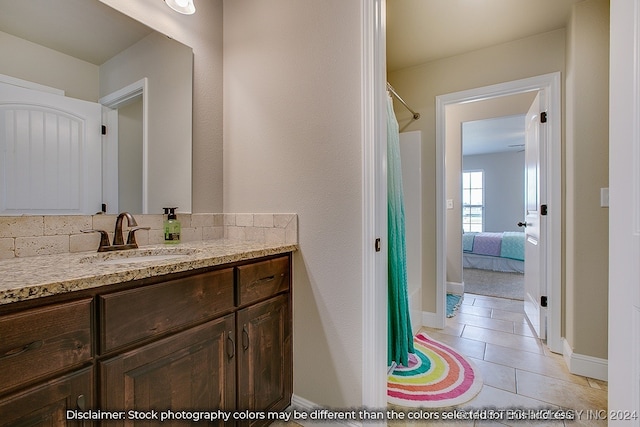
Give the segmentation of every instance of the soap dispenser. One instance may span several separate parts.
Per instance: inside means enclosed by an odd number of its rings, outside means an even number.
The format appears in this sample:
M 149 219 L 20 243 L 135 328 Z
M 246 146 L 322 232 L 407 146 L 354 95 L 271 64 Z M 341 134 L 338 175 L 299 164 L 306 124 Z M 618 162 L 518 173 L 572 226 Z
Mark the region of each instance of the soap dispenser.
M 164 222 L 164 239 L 165 243 L 170 244 L 175 244 L 180 243 L 181 224 L 177 219 L 175 212 L 176 208 L 164 208 L 164 213 L 167 217 Z

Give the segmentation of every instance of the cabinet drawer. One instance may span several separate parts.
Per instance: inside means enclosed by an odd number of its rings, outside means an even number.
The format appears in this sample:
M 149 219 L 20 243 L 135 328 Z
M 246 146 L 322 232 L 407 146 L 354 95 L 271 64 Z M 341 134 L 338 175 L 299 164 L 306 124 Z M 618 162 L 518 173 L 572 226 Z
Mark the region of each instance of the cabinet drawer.
M 94 408 L 93 400 L 94 380 L 94 374 L 93 367 L 88 367 L 83 369 L 70 373 L 7 397 L 0 399 L 0 425 L 5 426 L 80 426 L 84 427 L 94 425 L 89 421 L 79 421 L 67 418 L 67 410 L 86 409 Z
M 238 305 L 244 305 L 274 295 L 279 292 L 289 289 L 290 276 L 289 257 L 281 257 L 274 259 L 250 264 L 238 267 Z
M 33 309 L 20 313 L 0 317 L 0 371 L 2 378 L 0 382 L 0 392 L 7 390 L 57 371 L 88 361 L 92 358 L 91 339 L 91 298 L 78 301 Z
M 100 316 L 102 330 L 100 346 L 101 353 L 187 325 L 212 317 L 217 314 L 232 309 L 234 305 L 233 290 L 233 269 L 229 268 L 164 282 L 158 284 L 105 295 L 99 297 Z

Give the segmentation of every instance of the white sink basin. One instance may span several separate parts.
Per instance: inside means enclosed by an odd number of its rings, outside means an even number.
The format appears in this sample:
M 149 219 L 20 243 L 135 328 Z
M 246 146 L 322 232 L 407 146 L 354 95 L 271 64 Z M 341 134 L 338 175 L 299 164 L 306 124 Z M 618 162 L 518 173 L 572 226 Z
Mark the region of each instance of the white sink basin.
M 106 265 L 114 265 L 133 264 L 153 262 L 157 263 L 169 260 L 174 260 L 187 257 L 196 251 L 192 249 L 186 249 L 170 248 L 164 249 L 159 249 L 127 250 L 120 251 L 99 253 L 79 260 L 82 263 L 86 263 Z

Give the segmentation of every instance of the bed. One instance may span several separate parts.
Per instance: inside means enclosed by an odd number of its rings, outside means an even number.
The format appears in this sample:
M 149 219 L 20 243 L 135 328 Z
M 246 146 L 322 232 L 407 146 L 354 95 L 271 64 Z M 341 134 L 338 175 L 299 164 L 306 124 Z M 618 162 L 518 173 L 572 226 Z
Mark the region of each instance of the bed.
M 470 268 L 506 272 L 513 272 L 524 273 L 524 248 L 525 236 L 523 232 L 472 232 L 463 234 L 463 268 Z

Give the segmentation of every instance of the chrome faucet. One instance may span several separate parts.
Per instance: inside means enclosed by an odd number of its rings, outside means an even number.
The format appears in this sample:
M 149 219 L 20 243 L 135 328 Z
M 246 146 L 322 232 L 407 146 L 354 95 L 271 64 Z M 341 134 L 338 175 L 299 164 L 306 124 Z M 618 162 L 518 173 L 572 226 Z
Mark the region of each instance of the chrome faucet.
M 135 239 L 135 232 L 142 229 L 149 231 L 150 227 L 139 227 L 133 215 L 127 212 L 123 212 L 118 215 L 116 221 L 114 235 L 112 244 L 109 244 L 108 233 L 103 230 L 92 229 L 88 230 L 81 230 L 82 232 L 89 233 L 97 232 L 101 234 L 101 240 L 99 245 L 98 252 L 132 249 L 139 248 Z M 127 242 L 124 242 L 123 228 L 123 220 L 127 219 L 127 226 L 131 227 L 128 233 Z

